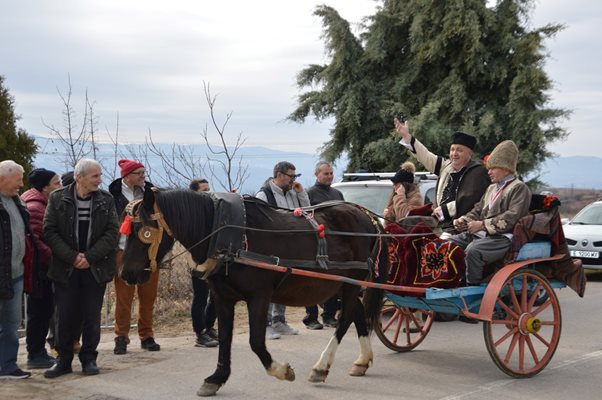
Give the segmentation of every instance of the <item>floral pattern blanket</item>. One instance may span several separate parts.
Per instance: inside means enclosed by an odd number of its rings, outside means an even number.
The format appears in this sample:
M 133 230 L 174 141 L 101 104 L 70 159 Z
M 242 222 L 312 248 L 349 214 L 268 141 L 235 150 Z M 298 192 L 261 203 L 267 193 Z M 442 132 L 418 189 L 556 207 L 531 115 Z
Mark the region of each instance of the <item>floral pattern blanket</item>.
M 391 238 L 389 242 L 389 259 L 390 263 L 389 278 L 389 283 L 396 285 L 419 287 L 427 287 L 450 288 L 459 286 L 460 280 L 463 276 L 465 271 L 464 252 L 459 246 L 452 242 L 439 239 L 425 223 L 419 223 L 409 231 L 413 234 L 423 234 L 419 236 L 400 236 Z M 395 224 L 391 224 L 386 227 L 387 233 L 403 235 L 408 232 L 400 226 Z

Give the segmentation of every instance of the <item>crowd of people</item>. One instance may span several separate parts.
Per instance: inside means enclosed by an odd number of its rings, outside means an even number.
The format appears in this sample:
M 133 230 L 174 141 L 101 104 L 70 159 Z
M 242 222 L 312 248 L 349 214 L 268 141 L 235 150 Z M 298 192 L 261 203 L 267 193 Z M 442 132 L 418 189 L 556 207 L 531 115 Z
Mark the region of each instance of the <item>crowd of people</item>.
M 108 191 L 102 190 L 102 167 L 95 159 L 81 159 L 72 172 L 61 175 L 43 168 L 34 169 L 27 176 L 30 189 L 18 196 L 24 185 L 24 169 L 12 160 L 0 161 L 0 353 L 0 379 L 24 379 L 32 375 L 17 366 L 23 293 L 26 293 L 26 329 L 27 369 L 45 369 L 45 378 L 55 378 L 72 372 L 73 358 L 77 352 L 84 376 L 98 374 L 97 349 L 101 337 L 100 315 L 107 284 L 113 281 L 116 295 L 114 355 L 125 355 L 130 344 L 130 330 L 134 295 L 138 296 L 137 329 L 141 349 L 158 352 L 161 347 L 154 339 L 153 316 L 160 274 L 157 269 L 145 284 L 128 285 L 118 275 L 126 239 L 119 231 L 119 219 L 128 203 L 143 196 L 144 190 L 154 186 L 146 178 L 145 166 L 141 162 L 126 159 L 118 161 L 120 177 L 109 184 Z M 466 250 L 466 276 L 462 279 L 465 285 L 479 284 L 483 279 L 483 265 L 502 258 L 509 247 L 513 227 L 519 219 L 528 213 L 530 191 L 517 175 L 518 148 L 512 141 L 504 141 L 494 148 L 486 162 L 472 160 L 477 138 L 462 132 L 454 132 L 448 156 L 435 155 L 410 133 L 408 123 L 395 119 L 395 128 L 401 142 L 426 169 L 438 176 L 432 214 L 441 225 L 453 230 L 449 238 Z M 273 174 L 256 193 L 256 197 L 275 207 L 292 210 L 329 201 L 344 200 L 342 193 L 333 187 L 333 168 L 328 162 L 320 161 L 315 168 L 315 184 L 306 190 L 297 179 L 300 175 L 292 163 L 283 160 L 274 166 Z M 214 300 L 202 275 L 193 269 L 191 276 L 193 295 L 191 317 L 196 346 L 209 348 L 219 346 Z M 384 216 L 387 224 L 396 223 L 424 204 L 414 177 L 415 165 L 406 161 L 392 178 L 393 188 Z M 337 326 L 338 299 L 334 297 L 323 304 L 306 307 L 305 327 L 312 330 Z M 266 339 L 277 339 L 283 335 L 297 335 L 299 331 L 287 323 L 284 304 L 270 304 L 266 320 Z M 204 179 L 190 181 L 189 189 L 196 192 L 210 192 L 209 182 Z M 46 343 L 56 352 L 56 358 L 46 350 Z M 318 305 L 323 309 L 320 323 Z

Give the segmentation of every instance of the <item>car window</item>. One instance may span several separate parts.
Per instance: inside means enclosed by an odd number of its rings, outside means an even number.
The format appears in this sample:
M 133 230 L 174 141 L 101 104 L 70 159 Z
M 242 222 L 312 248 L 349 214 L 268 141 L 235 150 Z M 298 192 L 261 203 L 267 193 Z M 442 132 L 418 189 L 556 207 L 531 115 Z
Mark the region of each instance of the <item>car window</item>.
M 433 188 L 429 188 L 426 192 L 424 200 L 424 204 L 433 203 L 435 198 L 436 193 L 435 192 L 435 187 L 431 187 Z
M 352 186 L 336 186 L 337 189 L 341 191 L 344 197 L 345 201 L 353 202 L 362 206 L 377 214 L 381 215 L 386 207 L 392 188 L 391 186 L 383 186 L 356 185 Z
M 573 220 L 571 224 L 599 225 L 602 225 L 602 204 L 593 204 L 583 209 Z

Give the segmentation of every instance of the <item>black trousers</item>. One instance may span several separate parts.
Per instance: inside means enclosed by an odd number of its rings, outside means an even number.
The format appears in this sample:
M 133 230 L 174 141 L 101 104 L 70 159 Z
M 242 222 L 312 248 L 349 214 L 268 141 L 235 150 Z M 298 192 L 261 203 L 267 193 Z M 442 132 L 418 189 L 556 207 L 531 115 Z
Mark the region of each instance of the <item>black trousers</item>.
M 82 336 L 82 344 L 79 356 L 80 361 L 96 360 L 98 354 L 96 350 L 100 340 L 100 328 L 101 312 L 106 285 L 97 282 L 89 269 L 74 269 L 67 284 L 54 283 L 54 295 L 56 307 L 56 315 L 55 342 L 60 361 L 70 365 L 73 359 L 73 343 L 79 339 L 80 331 Z
M 338 296 L 334 296 L 329 299 L 322 305 L 323 309 L 322 317 L 323 319 L 330 318 L 334 318 L 339 306 Z M 306 325 L 312 321 L 318 321 L 318 305 L 312 306 L 306 306 L 306 315 L 303 321 Z
M 208 328 L 212 328 L 216 319 L 216 314 L 215 305 L 209 290 L 208 284 L 205 280 L 192 276 L 193 297 L 191 307 L 192 326 L 195 333 L 200 334 L 204 330 Z
M 46 339 L 54 310 L 54 298 L 52 288 L 52 282 L 49 280 L 40 280 L 39 293 L 32 295 L 27 295 L 26 304 L 27 304 L 26 343 L 27 352 L 29 357 L 33 357 L 40 354 L 45 351 Z

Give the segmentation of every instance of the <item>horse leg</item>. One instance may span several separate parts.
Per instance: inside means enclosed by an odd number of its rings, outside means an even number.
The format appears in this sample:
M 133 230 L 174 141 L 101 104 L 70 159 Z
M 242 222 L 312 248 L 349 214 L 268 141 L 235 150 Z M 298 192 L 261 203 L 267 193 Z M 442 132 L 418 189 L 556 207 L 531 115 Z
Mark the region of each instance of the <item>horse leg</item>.
M 341 301 L 341 315 L 336 329 L 327 346 L 321 354 L 320 358 L 312 368 L 312 372 L 309 379 L 310 382 L 324 382 L 334 361 L 337 348 L 348 329 L 351 323 L 354 319 L 353 312 L 357 298 L 357 288 L 351 287 L 351 290 L 345 290 L 345 284 Z
M 349 372 L 349 375 L 354 376 L 364 376 L 369 366 L 373 361 L 373 354 L 368 328 L 366 322 L 366 318 L 362 302 L 358 299 L 356 299 L 357 304 L 354 308 L 354 321 L 360 345 L 360 353 Z
M 213 396 L 226 381 L 229 377 L 231 372 L 231 348 L 233 333 L 234 311 L 235 301 L 231 300 L 225 300 L 216 295 L 215 298 L 215 303 L 218 315 L 218 327 L 219 351 L 217 367 L 214 373 L 210 376 L 206 378 L 203 384 L 197 392 L 197 395 L 202 397 Z
M 294 371 L 288 363 L 280 363 L 272 359 L 271 354 L 267 351 L 265 338 L 266 330 L 267 313 L 271 296 L 265 296 L 265 292 L 261 297 L 246 300 L 248 310 L 250 331 L 249 342 L 252 350 L 258 356 L 268 375 L 273 376 L 281 380 L 294 381 L 295 377 Z

